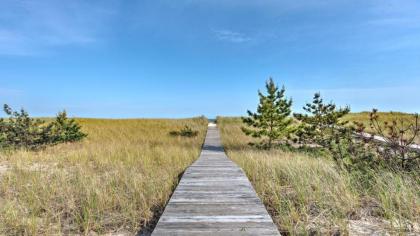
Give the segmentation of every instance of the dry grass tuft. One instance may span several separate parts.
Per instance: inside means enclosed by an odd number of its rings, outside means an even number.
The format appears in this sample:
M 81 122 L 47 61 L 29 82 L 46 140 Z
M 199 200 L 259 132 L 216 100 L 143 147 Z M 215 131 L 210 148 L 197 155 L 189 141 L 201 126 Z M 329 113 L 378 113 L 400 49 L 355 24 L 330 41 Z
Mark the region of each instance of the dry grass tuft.
M 198 157 L 207 127 L 207 121 L 199 118 L 180 120 L 123 120 L 79 119 L 84 131 L 89 134 L 88 138 L 80 143 L 58 145 L 38 152 L 19 151 L 10 153 L 1 153 L 0 162 L 9 169 L 0 175 L 0 235 L 36 235 L 105 233 L 121 231 L 135 233 L 153 219 L 154 212 L 161 211 L 177 183 L 179 174 Z M 199 136 L 192 138 L 175 138 L 168 135 L 170 131 L 180 129 L 186 125 L 199 132 Z

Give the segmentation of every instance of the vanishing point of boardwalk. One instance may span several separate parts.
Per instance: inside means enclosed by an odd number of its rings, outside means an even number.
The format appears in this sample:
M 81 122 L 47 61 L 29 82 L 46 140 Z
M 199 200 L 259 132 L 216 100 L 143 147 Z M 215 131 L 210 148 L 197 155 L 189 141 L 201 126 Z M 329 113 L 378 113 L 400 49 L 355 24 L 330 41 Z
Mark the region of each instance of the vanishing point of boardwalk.
M 200 158 L 186 170 L 180 182 L 168 204 L 153 233 L 152 236 L 169 235 L 280 235 L 271 218 L 264 207 L 261 201 L 257 196 L 251 184 L 241 169 L 226 156 L 222 147 L 218 130 L 215 126 L 210 125 L 202 152 Z

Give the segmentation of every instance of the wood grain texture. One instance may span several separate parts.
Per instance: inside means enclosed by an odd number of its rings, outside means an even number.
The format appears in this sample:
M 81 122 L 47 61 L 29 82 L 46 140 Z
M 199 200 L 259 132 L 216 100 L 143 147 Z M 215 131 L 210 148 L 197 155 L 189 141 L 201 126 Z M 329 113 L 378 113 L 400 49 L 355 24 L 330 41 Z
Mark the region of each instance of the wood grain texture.
M 179 184 L 167 205 L 152 235 L 154 236 L 169 235 L 280 235 L 272 220 L 243 171 L 227 157 L 221 144 L 220 137 L 217 127 L 210 125 L 200 158 L 186 170 Z

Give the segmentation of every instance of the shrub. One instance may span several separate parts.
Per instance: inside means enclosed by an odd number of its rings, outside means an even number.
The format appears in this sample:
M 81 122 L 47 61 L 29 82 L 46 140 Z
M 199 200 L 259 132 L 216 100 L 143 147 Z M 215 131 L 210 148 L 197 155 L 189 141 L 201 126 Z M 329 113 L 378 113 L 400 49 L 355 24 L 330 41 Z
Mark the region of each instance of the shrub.
M 46 144 L 50 142 L 49 134 L 51 129 L 51 125 L 46 125 L 44 121 L 37 119 L 30 118 L 27 112 L 23 108 L 18 112 L 12 110 L 6 103 L 4 106 L 4 111 L 9 117 L 6 119 L 1 119 L 0 124 L 1 140 L 0 138 L 2 148 L 22 148 L 35 149 Z
M 60 112 L 54 121 L 48 124 L 44 121 L 39 119 L 31 118 L 27 112 L 23 109 L 18 112 L 12 110 L 6 103 L 4 106 L 4 111 L 9 117 L 6 119 L 0 119 L 0 148 L 21 148 L 33 150 L 41 148 L 47 145 L 52 145 L 63 142 L 68 142 L 79 141 L 87 135 L 80 131 L 80 125 L 78 125 L 74 119 L 68 119 L 66 113 L 67 112 Z
M 314 144 L 327 150 L 330 152 L 335 162 L 347 169 L 362 169 L 367 166 L 372 166 L 373 162 L 377 159 L 375 155 L 365 140 L 356 140 L 354 137 L 354 132 L 363 127 L 357 125 L 357 128 L 345 121 L 341 121 L 344 116 L 350 112 L 350 107 L 338 108 L 331 102 L 327 104 L 323 102 L 320 93 L 315 93 L 312 103 L 308 103 L 303 109 L 310 114 L 294 114 L 295 118 L 301 122 L 296 132 L 297 138 L 297 142 L 304 144 Z
M 198 131 L 195 131 L 191 129 L 187 124 L 185 127 L 178 131 L 171 131 L 169 134 L 172 136 L 191 137 L 194 137 L 198 135 Z
M 82 140 L 83 138 L 87 136 L 87 134 L 83 133 L 81 130 L 81 126 L 73 119 L 69 119 L 68 120 L 66 111 L 65 111 L 58 113 L 58 114 L 55 120 L 52 124 L 51 134 L 52 142 L 56 143 L 67 142 L 73 142 Z
M 414 122 L 405 121 L 402 119 L 394 118 L 389 122 L 387 121 L 381 122 L 376 108 L 370 114 L 370 124 L 371 128 L 376 134 L 380 135 L 383 141 L 379 142 L 373 139 L 373 135 L 370 140 L 372 144 L 376 146 L 378 153 L 380 153 L 384 160 L 390 163 L 397 161 L 402 169 L 410 169 L 419 165 L 420 164 L 415 162 L 420 159 L 420 150 L 414 150 L 413 146 L 417 137 L 418 137 L 420 133 L 419 114 L 413 114 Z
M 319 93 L 315 93 L 312 103 L 308 103 L 303 109 L 309 114 L 294 114 L 295 118 L 301 122 L 296 132 L 297 142 L 305 145 L 310 144 L 314 144 L 330 152 L 332 157 L 340 166 L 350 170 L 354 170 L 366 172 L 372 169 L 376 169 L 385 163 L 388 167 L 395 168 L 397 163 L 403 170 L 419 169 L 420 151 L 418 150 L 413 151 L 413 145 L 420 132 L 419 118 L 417 114 L 414 115 L 414 122 L 410 122 L 402 119 L 393 118 L 390 122 L 380 122 L 376 108 L 370 114 L 370 125 L 372 131 L 380 136 L 378 137 L 364 133 L 365 128 L 362 123 L 354 122 L 350 124 L 342 119 L 346 115 L 350 112 L 350 107 L 338 108 L 332 103 L 325 104 L 322 99 Z
M 320 93 L 315 93 L 312 103 L 307 104 L 302 108 L 309 114 L 303 114 L 295 113 L 294 116 L 297 120 L 301 122 L 299 129 L 296 133 L 298 137 L 298 141 L 302 143 L 315 143 L 323 147 L 327 147 L 331 145 L 331 141 L 335 141 L 340 134 L 346 134 L 349 130 L 344 126 L 348 123 L 340 121 L 341 118 L 350 112 L 350 108 L 348 107 L 337 109 L 336 105 L 332 103 L 325 104 L 322 99 Z M 341 127 L 341 130 L 336 128 Z

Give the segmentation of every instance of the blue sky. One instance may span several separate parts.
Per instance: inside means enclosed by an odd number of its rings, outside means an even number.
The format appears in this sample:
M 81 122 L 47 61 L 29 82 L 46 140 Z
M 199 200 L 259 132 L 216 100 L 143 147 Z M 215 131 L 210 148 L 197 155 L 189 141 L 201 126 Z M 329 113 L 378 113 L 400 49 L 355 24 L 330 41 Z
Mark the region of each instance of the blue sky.
M 265 80 L 272 76 L 278 84 L 286 86 L 288 96 L 294 98 L 294 111 L 300 111 L 305 102 L 310 101 L 314 92 L 320 91 L 327 101 L 332 100 L 339 105 L 350 105 L 354 112 L 373 109 L 420 112 L 420 0 L 206 0 L 94 1 L 77 0 L 67 1 L 40 0 L 36 1 L 0 0 L 0 102 L 9 104 L 16 108 L 24 107 L 34 116 L 50 116 L 65 108 L 71 116 L 92 117 L 186 117 L 204 114 L 210 117 L 218 115 L 244 115 L 247 109 L 255 109 L 258 100 L 256 91 L 263 88 Z

